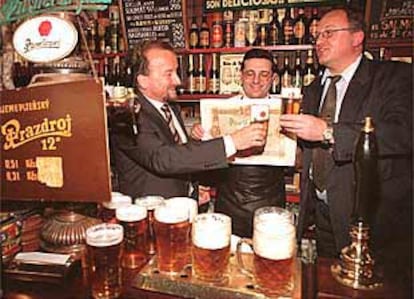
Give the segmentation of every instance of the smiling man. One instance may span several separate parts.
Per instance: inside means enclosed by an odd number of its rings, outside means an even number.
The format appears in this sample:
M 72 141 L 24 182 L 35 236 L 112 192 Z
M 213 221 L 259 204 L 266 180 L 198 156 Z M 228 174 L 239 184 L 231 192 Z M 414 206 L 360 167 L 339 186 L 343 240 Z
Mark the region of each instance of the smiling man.
M 238 236 L 247 237 L 252 237 L 253 212 L 257 209 L 264 206 L 274 206 L 285 207 L 285 194 L 284 171 L 283 167 L 256 165 L 231 165 L 230 167 L 222 170 L 217 183 L 217 199 L 215 207 L 215 211 L 224 213 L 232 217 L 232 232 Z M 241 67 L 241 80 L 243 90 L 241 94 L 234 97 L 231 99 L 266 99 L 270 97 L 269 92 L 272 83 L 274 79 L 276 66 L 273 60 L 272 54 L 268 51 L 261 49 L 250 49 L 244 56 Z M 204 133 L 201 126 L 197 125 L 193 130 L 192 137 L 196 139 L 200 139 Z
M 323 16 L 318 25 L 315 44 L 319 61 L 326 69 L 311 85 L 304 89 L 303 115 L 282 115 L 281 124 L 287 132 L 296 134 L 303 142 L 303 169 L 301 179 L 301 192 L 298 234 L 300 239 L 313 218 L 316 225 L 316 241 L 319 256 L 338 257 L 342 248 L 350 244 L 349 229 L 354 200 L 354 169 L 352 161 L 354 146 L 360 132 L 363 119 L 367 116 L 371 116 L 374 122 L 379 154 L 379 185 L 373 188 L 378 188 L 380 194 L 377 209 L 370 224 L 374 254 L 378 261 L 386 266 L 385 273 L 402 281 L 411 276 L 412 242 L 412 92 L 412 67 L 407 63 L 371 61 L 363 57 L 364 41 L 364 27 L 362 14 L 357 11 L 344 7 L 332 9 Z M 319 167 L 322 160 L 324 167 Z

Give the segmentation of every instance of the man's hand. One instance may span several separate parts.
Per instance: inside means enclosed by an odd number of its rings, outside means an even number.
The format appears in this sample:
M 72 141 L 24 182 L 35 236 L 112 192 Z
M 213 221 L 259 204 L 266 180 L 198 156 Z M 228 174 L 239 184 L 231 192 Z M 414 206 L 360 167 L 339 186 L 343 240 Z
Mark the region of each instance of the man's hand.
M 199 123 L 194 123 L 191 130 L 191 135 L 192 139 L 197 140 L 201 140 L 203 138 L 204 134 L 205 133 L 203 128 L 202 127 Z
M 292 114 L 285 114 L 280 116 L 280 125 L 286 132 L 295 134 L 300 138 L 304 140 L 311 141 L 319 141 L 323 140 L 323 132 L 327 127 L 327 123 L 323 119 L 307 114 L 294 115 Z
M 237 150 L 242 150 L 258 146 L 262 146 L 265 144 L 267 131 L 265 124 L 261 123 L 255 123 L 243 128 L 236 131 L 230 135 L 232 139 Z

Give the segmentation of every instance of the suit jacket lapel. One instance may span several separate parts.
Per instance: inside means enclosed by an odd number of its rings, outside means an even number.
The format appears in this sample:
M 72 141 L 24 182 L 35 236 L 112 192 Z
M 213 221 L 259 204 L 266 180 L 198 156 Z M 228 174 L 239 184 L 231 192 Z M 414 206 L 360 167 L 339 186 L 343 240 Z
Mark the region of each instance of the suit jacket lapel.
M 340 112 L 339 117 L 339 122 L 349 122 L 354 123 L 361 120 L 360 117 L 364 102 L 367 97 L 367 93 L 369 92 L 367 84 L 370 77 L 371 76 L 370 71 L 369 61 L 363 57 L 360 64 L 350 82 L 346 92 L 342 103 Z

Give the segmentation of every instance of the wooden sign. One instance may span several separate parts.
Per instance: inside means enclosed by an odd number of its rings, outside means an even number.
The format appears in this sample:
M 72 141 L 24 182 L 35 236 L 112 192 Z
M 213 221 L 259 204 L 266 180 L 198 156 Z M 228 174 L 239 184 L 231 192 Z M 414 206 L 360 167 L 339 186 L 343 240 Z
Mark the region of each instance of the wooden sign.
M 120 0 L 127 39 L 128 47 L 133 47 L 144 40 L 159 40 L 169 42 L 175 48 L 185 48 L 185 27 L 186 25 L 184 21 L 185 17 L 185 0 L 161 0 L 157 1 L 145 0 Z
M 100 202 L 109 201 L 111 191 L 109 169 L 109 158 L 105 107 L 102 84 L 92 79 L 87 79 L 68 83 L 59 83 L 13 90 L 5 90 L 0 93 L 0 135 L 1 157 L 0 161 L 1 179 L 1 199 L 26 200 L 79 201 Z

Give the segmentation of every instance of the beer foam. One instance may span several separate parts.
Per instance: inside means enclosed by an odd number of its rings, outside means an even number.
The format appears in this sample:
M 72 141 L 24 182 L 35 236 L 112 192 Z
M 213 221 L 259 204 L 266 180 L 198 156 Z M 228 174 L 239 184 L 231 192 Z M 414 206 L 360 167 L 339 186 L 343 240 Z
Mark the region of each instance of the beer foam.
M 230 244 L 231 232 L 231 218 L 223 214 L 215 213 L 207 213 L 198 215 L 195 219 L 192 230 L 192 238 L 193 244 L 200 248 L 209 249 L 219 249 L 227 246 Z
M 116 209 L 122 206 L 129 205 L 133 202 L 132 201 L 131 197 L 118 192 L 112 192 L 111 199 L 111 201 L 107 202 L 103 202 L 103 206 L 108 209 Z
M 147 210 L 145 207 L 134 205 L 127 205 L 129 206 L 124 206 L 116 209 L 116 217 L 118 220 L 128 222 L 139 221 L 146 218 L 147 216 Z
M 103 223 L 91 227 L 86 230 L 86 244 L 91 246 L 100 247 L 105 247 L 115 245 L 121 243 L 123 239 L 123 227 L 118 224 L 113 224 Z
M 154 214 L 155 219 L 159 222 L 166 223 L 170 224 L 177 223 L 190 220 L 189 219 L 189 211 L 185 209 L 180 209 L 175 206 L 169 205 L 164 205 L 156 208 Z
M 149 195 L 151 196 L 147 196 L 136 198 L 135 200 L 135 204 L 141 206 L 145 207 L 148 210 L 153 210 L 157 207 L 163 204 L 164 204 L 164 197 L 160 196 L 155 196 Z
M 189 213 L 190 217 L 190 222 L 193 222 L 194 218 L 197 216 L 198 212 L 198 206 L 197 201 L 192 198 L 188 197 L 173 197 L 166 200 L 166 204 L 168 205 L 172 205 L 182 209 L 187 209 Z
M 253 236 L 253 247 L 255 253 L 262 257 L 274 260 L 278 260 L 290 258 L 295 255 L 296 244 L 295 229 L 294 225 L 286 222 L 282 224 L 280 223 L 276 227 L 273 220 L 268 222 L 261 222 L 255 225 Z

